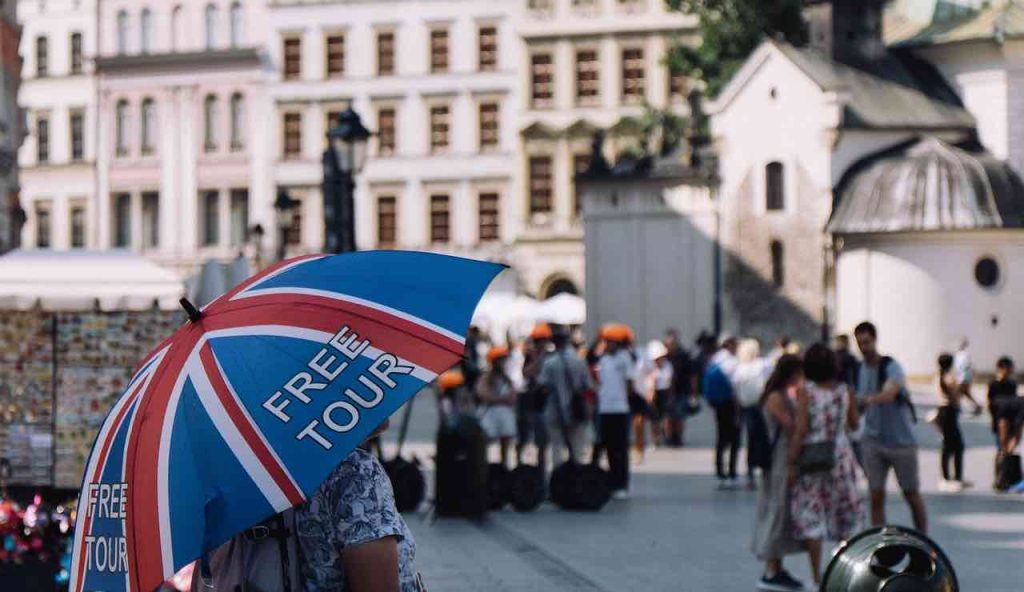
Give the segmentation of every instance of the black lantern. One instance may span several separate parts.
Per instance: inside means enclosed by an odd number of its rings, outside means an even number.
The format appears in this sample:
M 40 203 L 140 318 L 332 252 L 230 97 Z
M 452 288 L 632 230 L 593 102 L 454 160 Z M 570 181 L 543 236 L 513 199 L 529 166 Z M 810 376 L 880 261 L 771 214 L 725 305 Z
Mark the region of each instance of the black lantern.
M 278 260 L 283 260 L 286 255 L 286 251 L 288 232 L 294 221 L 296 207 L 301 203 L 291 198 L 286 189 L 279 189 L 274 204 L 277 224 L 279 232 L 278 255 Z
M 327 133 L 328 147 L 323 156 L 324 175 L 323 180 L 323 187 L 325 227 L 324 250 L 331 253 L 339 253 L 355 251 L 355 215 L 354 196 L 355 186 L 354 175 L 361 171 L 366 159 L 368 139 L 372 134 L 363 124 L 358 114 L 349 108 L 340 114 L 337 125 Z

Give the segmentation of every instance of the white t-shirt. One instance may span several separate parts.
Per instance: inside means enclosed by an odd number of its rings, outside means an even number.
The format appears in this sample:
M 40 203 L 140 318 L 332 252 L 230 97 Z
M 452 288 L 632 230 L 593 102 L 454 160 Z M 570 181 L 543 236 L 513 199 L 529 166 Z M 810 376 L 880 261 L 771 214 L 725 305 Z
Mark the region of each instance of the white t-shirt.
M 659 391 L 671 389 L 673 376 L 673 368 L 671 363 L 666 359 L 662 359 L 660 364 L 656 363 L 654 382 L 654 388 Z
M 629 414 L 629 409 L 628 395 L 626 386 L 627 382 L 634 379 L 634 363 L 628 352 L 624 350 L 620 350 L 612 354 L 606 354 L 601 357 L 598 364 L 600 384 L 598 390 L 598 413 L 603 414 Z

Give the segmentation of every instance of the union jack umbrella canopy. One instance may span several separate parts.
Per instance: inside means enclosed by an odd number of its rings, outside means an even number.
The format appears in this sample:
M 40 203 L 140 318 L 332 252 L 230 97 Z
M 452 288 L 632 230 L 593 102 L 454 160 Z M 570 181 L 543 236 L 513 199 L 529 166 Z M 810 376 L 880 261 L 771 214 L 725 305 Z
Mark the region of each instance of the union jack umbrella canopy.
M 311 256 L 286 261 L 255 276 L 199 311 L 192 309 L 189 321 L 144 360 L 102 425 L 85 470 L 77 518 L 69 591 L 150 592 L 177 570 L 244 529 L 305 500 L 357 445 L 407 400 L 460 359 L 469 322 L 480 297 L 503 267 L 499 265 L 424 253 L 404 252 L 367 252 L 334 256 Z

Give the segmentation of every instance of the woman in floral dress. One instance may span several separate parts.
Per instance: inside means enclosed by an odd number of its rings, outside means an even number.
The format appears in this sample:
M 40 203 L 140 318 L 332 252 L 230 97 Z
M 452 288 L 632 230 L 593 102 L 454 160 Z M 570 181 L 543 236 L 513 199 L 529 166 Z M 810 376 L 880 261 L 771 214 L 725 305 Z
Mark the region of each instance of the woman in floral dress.
M 822 540 L 840 541 L 850 537 L 860 528 L 863 520 L 863 501 L 856 485 L 856 462 L 847 432 L 856 428 L 860 417 L 846 384 L 837 380 L 837 360 L 834 352 L 822 344 L 816 344 L 805 352 L 804 360 L 805 388 L 798 390 L 796 428 L 790 444 L 790 507 L 795 538 L 803 541 L 807 549 L 815 582 L 820 583 Z M 835 462 L 831 470 L 801 474 L 796 464 L 804 445 L 834 441 Z

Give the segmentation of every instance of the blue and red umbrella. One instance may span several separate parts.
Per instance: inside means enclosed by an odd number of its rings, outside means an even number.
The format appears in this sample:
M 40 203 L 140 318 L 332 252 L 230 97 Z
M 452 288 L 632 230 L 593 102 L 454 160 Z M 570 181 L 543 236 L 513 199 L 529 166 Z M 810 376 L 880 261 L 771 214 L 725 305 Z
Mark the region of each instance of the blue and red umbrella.
M 431 254 L 407 252 L 369 252 L 330 257 L 314 256 L 286 261 L 254 277 L 199 311 L 192 310 L 191 320 L 145 359 L 102 425 L 88 463 L 81 492 L 71 568 L 70 592 L 97 591 L 150 592 L 182 567 L 247 527 L 304 501 L 342 460 L 394 411 L 463 356 L 464 336 L 477 302 L 503 266 Z

